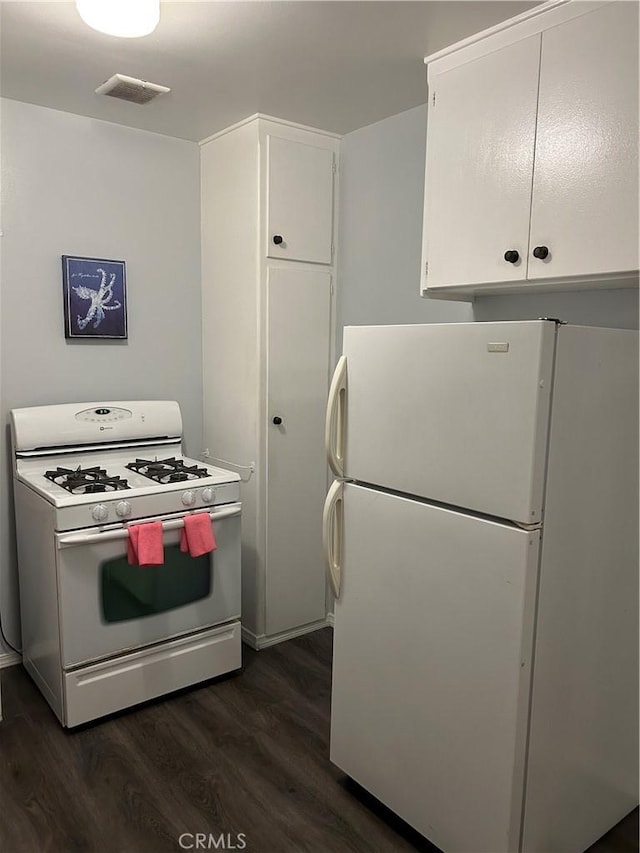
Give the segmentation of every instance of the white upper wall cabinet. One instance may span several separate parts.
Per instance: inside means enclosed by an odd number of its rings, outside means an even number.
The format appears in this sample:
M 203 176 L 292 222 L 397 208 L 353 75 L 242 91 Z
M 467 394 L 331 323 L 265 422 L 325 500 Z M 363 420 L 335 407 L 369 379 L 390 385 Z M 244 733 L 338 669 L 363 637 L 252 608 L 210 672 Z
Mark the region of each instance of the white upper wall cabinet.
M 530 255 L 528 274 L 530 279 L 564 276 L 609 274 L 638 268 L 638 3 L 617 2 L 543 33 L 536 150 L 531 221 L 531 251 L 540 246 L 549 248 L 549 254 L 543 261 Z
M 428 152 L 428 189 L 425 199 L 425 240 L 428 244 L 428 281 L 444 285 L 490 281 L 503 282 L 520 280 L 526 273 L 531 188 L 533 169 L 540 46 L 538 34 L 449 71 L 438 77 L 430 99 L 427 142 Z M 504 260 L 508 251 L 514 262 Z
M 481 293 L 520 292 L 535 289 L 574 289 L 638 284 L 638 3 L 552 1 L 427 59 L 429 92 L 421 294 L 428 296 L 468 300 Z
M 267 138 L 267 256 L 273 258 L 331 265 L 333 248 L 332 230 L 333 226 L 333 180 L 335 165 L 334 153 L 330 150 L 269 134 Z

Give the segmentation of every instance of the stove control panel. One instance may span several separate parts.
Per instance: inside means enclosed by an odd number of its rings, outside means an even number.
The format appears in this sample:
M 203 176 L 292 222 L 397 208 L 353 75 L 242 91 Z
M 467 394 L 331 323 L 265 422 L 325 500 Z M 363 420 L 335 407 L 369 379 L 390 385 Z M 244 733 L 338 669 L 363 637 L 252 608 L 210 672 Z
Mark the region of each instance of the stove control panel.
M 99 525 L 114 525 L 119 528 L 123 523 L 142 523 L 162 517 L 198 509 L 220 507 L 240 501 L 240 484 L 238 480 L 197 487 L 195 484 L 188 490 L 182 482 L 169 491 L 158 488 L 147 494 L 138 494 L 134 491 L 129 492 L 117 491 L 86 495 L 86 502 L 73 503 L 56 509 L 56 532 L 64 532 Z M 184 495 L 190 495 L 194 503 L 188 504 L 183 503 Z
M 91 514 L 93 519 L 97 522 L 101 522 L 106 521 L 109 515 L 109 511 L 107 506 L 103 504 L 98 504 L 93 507 Z
M 117 407 L 99 406 L 92 409 L 88 409 L 78 412 L 75 416 L 76 420 L 88 422 L 95 422 L 100 423 L 120 421 L 128 419 L 132 417 L 132 411 Z

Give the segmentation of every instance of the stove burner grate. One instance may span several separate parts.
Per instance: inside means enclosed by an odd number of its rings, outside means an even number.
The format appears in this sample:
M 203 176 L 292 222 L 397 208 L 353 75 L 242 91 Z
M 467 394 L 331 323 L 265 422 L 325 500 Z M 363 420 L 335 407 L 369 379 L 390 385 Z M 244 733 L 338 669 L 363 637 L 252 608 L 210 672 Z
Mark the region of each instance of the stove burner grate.
M 182 459 L 172 457 L 161 460 L 152 460 L 138 459 L 126 465 L 127 468 L 159 483 L 165 484 L 203 478 L 209 476 L 208 470 L 194 465 L 186 465 Z
M 83 469 L 80 466 L 76 469 L 59 468 L 45 472 L 45 477 L 73 494 L 89 494 L 122 490 L 130 488 L 127 480 L 120 477 L 108 475 L 106 470 L 97 466 Z

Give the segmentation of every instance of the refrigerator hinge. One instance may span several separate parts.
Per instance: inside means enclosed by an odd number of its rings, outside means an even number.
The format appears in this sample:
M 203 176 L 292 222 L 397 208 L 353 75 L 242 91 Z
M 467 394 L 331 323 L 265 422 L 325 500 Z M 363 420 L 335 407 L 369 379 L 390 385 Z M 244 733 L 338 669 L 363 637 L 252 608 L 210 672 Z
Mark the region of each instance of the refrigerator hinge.
M 556 323 L 558 325 L 567 325 L 569 321 L 565 321 L 559 318 L 547 317 L 539 317 L 538 320 L 543 321 L 548 321 Z
M 519 528 L 528 532 L 532 532 L 542 529 L 542 522 L 532 523 L 527 523 L 515 521 L 513 523 Z

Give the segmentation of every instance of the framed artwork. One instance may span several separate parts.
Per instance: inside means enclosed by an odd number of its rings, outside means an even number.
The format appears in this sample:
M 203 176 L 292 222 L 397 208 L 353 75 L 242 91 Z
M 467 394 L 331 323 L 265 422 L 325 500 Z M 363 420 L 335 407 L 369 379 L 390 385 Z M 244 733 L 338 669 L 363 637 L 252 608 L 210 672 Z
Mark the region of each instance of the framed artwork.
M 125 261 L 111 260 L 62 255 L 65 338 L 127 339 L 126 279 Z

